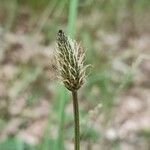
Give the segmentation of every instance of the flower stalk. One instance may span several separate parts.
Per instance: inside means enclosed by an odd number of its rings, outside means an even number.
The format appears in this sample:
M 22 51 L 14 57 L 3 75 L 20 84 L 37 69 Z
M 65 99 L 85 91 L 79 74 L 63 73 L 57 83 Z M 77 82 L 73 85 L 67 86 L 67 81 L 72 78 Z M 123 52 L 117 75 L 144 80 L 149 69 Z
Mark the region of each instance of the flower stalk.
M 87 66 L 84 66 L 84 62 L 85 54 L 82 49 L 81 46 L 74 41 L 70 38 L 66 36 L 64 32 L 61 30 L 60 29 L 57 35 L 57 43 L 58 47 L 56 53 L 56 57 L 59 74 L 60 79 L 61 79 L 67 89 L 72 92 L 73 101 L 74 119 L 74 126 L 75 139 L 74 137 L 75 145 L 75 150 L 80 150 L 80 132 L 79 113 L 78 98 L 77 93 L 79 89 L 83 84 L 85 79 L 85 73 Z
M 73 149 L 78 150 L 80 150 L 80 128 L 79 115 L 79 111 L 78 100 L 77 91 L 72 91 L 73 102 L 74 116 L 74 122 L 75 128 L 74 126 L 75 140 L 75 147 L 74 145 L 75 148 Z

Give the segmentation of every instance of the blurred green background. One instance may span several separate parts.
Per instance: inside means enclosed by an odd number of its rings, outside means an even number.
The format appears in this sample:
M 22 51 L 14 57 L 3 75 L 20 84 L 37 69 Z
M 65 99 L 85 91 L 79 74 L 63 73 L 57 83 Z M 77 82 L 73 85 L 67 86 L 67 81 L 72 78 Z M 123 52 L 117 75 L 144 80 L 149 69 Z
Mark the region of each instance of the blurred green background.
M 0 150 L 73 150 L 73 125 L 72 102 L 70 92 L 66 90 L 57 78 L 56 62 L 54 56 L 56 45 L 56 35 L 59 29 L 63 29 L 66 33 L 82 45 L 86 52 L 86 64 L 93 65 L 88 69 L 86 82 L 83 87 L 79 92 L 79 101 L 81 125 L 81 150 L 150 150 L 150 144 L 150 65 L 150 0 L 0 0 Z

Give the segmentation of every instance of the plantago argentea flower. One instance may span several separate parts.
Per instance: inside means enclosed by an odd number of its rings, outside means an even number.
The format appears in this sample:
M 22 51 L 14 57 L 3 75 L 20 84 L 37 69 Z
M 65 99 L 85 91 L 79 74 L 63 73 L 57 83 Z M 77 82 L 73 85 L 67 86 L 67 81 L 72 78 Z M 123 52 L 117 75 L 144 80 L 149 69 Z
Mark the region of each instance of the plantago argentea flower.
M 84 60 L 85 54 L 82 50 L 81 46 L 78 44 L 73 40 L 65 35 L 65 33 L 61 30 L 60 29 L 57 35 L 57 44 L 58 46 L 56 56 L 57 63 L 58 65 L 59 75 L 66 88 L 72 92 L 73 100 L 74 117 L 75 129 L 75 150 L 79 150 L 80 148 L 80 138 L 79 119 L 78 100 L 77 93 L 78 89 L 83 85 L 85 78 L 85 73 L 87 66 L 84 66 Z

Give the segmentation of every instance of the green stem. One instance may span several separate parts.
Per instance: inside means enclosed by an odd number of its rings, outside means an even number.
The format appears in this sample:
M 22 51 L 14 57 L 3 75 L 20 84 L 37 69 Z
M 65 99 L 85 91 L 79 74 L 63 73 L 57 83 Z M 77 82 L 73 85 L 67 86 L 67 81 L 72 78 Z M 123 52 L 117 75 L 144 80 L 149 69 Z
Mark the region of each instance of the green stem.
M 75 142 L 74 146 L 74 150 L 80 150 L 80 133 L 79 118 L 79 109 L 78 102 L 77 91 L 72 91 L 73 101 L 74 116 L 74 126 L 75 124 L 74 129 L 75 137 L 74 142 Z
M 78 8 L 78 0 L 70 0 L 69 12 L 68 19 L 68 28 L 67 26 L 68 34 L 72 37 L 70 38 L 74 38 L 76 29 L 75 25 L 76 23 Z

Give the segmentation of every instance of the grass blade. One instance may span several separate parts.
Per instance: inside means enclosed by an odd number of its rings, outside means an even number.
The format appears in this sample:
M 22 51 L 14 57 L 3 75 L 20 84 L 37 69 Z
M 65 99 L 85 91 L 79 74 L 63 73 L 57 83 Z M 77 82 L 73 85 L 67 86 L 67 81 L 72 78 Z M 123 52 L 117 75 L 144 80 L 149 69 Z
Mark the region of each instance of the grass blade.
M 75 35 L 75 26 L 77 15 L 78 0 L 71 0 L 70 3 L 69 9 L 68 24 L 68 34 L 73 38 Z

